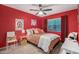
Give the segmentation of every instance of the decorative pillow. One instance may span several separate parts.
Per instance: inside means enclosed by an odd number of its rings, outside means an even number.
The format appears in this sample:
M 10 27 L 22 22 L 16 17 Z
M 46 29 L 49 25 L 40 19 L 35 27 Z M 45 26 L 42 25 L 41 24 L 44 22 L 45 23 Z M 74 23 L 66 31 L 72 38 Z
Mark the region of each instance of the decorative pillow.
M 45 32 L 41 29 L 38 29 L 39 33 L 43 33 Z
M 38 29 L 34 29 L 34 33 L 37 34 L 39 33 Z
M 41 29 L 37 28 L 35 30 L 34 28 L 34 33 L 36 34 L 40 34 L 45 32 Z
M 74 37 L 70 36 L 69 39 L 70 37 L 73 41 L 74 39 Z
M 77 38 L 77 33 L 75 32 L 73 32 L 69 34 L 68 37 L 69 38 L 73 39 L 71 40 L 76 40 Z
M 27 34 L 28 35 L 33 35 L 33 30 L 32 29 L 28 29 L 26 30 Z

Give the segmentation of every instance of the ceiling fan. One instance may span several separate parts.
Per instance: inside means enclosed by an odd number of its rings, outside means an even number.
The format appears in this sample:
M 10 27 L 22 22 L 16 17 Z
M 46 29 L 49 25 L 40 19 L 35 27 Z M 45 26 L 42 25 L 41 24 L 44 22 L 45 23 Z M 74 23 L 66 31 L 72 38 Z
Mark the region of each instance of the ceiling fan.
M 41 14 L 47 15 L 46 14 L 45 12 L 48 11 L 52 11 L 52 9 L 45 9 L 43 8 L 47 7 L 51 5 L 44 6 L 41 4 L 37 5 L 32 5 L 34 6 L 38 6 L 39 7 L 39 11 L 38 9 L 30 9 L 30 11 L 38 11 L 36 14 L 36 15 Z

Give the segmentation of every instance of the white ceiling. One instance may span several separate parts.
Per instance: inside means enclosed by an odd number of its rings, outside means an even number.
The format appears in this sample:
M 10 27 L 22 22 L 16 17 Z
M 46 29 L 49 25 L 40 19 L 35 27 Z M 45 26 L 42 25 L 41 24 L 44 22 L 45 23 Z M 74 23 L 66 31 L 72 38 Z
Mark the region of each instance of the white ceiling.
M 43 9 L 51 8 L 52 10 L 53 11 L 48 11 L 44 12 L 48 14 L 46 15 L 36 15 L 38 16 L 42 16 L 40 17 L 45 16 L 58 13 L 67 11 L 75 9 L 77 9 L 77 4 L 42 4 L 42 5 L 44 8 Z M 39 11 L 31 11 L 29 10 L 31 9 L 36 9 L 40 10 L 39 9 L 38 5 L 32 4 L 5 4 L 6 6 L 20 10 L 25 12 L 30 13 L 34 15 Z

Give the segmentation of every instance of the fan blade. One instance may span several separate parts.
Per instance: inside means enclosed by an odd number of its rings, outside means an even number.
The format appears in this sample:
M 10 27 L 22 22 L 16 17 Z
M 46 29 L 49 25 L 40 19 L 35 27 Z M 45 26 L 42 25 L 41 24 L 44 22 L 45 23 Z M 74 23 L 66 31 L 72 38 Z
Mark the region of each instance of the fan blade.
M 43 11 L 42 11 L 45 16 L 47 14 Z
M 42 11 L 52 11 L 52 9 L 45 9 Z
M 38 15 L 40 13 L 38 12 L 34 15 Z
M 30 9 L 30 11 L 40 11 L 35 9 L 34 9 Z

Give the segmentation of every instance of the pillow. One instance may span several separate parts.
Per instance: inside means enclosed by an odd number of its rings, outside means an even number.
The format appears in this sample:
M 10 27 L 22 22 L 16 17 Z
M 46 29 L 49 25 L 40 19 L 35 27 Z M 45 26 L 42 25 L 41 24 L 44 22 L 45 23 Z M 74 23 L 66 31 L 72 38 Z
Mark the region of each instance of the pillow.
M 38 29 L 33 29 L 35 34 L 38 34 L 39 33 Z
M 33 35 L 33 30 L 32 29 L 28 29 L 26 30 L 27 34 L 28 35 Z
M 77 37 L 77 33 L 75 32 L 73 32 L 69 34 L 68 37 L 69 38 L 73 39 L 74 40 L 75 39 L 76 41 Z
M 45 32 L 41 29 L 37 28 L 35 30 L 34 28 L 34 33 L 36 34 L 40 34 Z
M 43 33 L 45 32 L 41 29 L 38 29 L 39 33 Z

